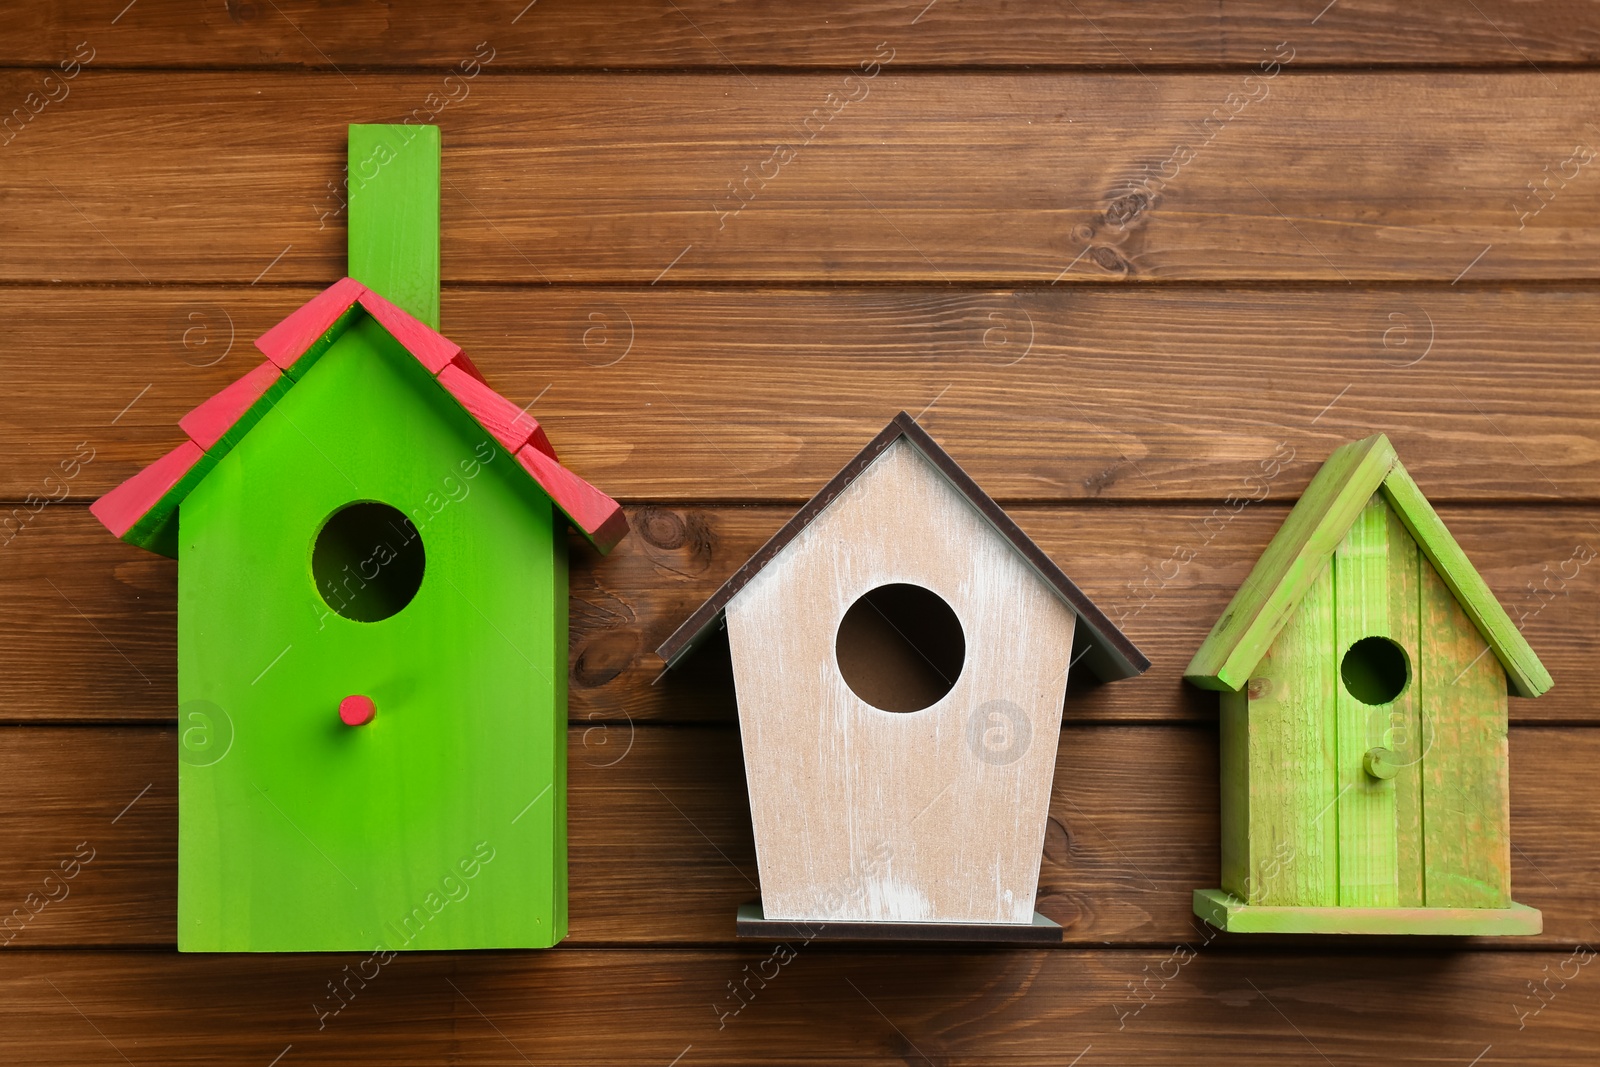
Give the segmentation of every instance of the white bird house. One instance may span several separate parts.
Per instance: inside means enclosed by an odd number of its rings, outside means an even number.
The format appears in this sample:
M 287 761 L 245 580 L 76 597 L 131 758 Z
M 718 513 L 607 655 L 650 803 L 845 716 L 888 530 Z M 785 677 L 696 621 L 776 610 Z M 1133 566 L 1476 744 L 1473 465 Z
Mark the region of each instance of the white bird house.
M 725 622 L 731 651 L 760 875 L 761 910 L 741 909 L 741 933 L 777 933 L 772 924 L 825 924 L 829 936 L 1059 940 L 1060 929 L 1033 913 L 1069 668 L 1078 663 L 1105 681 L 1139 674 L 1149 662 L 912 418 L 901 413 L 658 649 L 670 669 Z

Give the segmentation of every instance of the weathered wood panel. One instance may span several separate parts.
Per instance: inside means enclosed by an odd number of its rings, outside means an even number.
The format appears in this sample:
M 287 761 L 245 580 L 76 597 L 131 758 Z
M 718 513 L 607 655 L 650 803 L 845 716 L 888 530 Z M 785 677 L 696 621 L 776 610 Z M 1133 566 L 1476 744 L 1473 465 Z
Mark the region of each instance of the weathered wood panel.
M 1425 803 L 1420 748 L 1422 695 L 1416 677 L 1421 646 L 1421 567 L 1428 562 L 1392 507 L 1385 505 L 1389 559 L 1388 612 L 1391 638 L 1403 649 L 1413 650 L 1408 683 L 1385 713 L 1369 721 L 1373 747 L 1386 748 L 1400 769 L 1393 779 L 1395 791 L 1397 890 L 1399 906 L 1425 906 Z
M 1424 637 L 1420 651 L 1426 713 L 1422 763 L 1425 804 L 1425 881 L 1428 906 L 1507 907 L 1512 899 L 1508 876 L 1508 785 L 1505 774 L 1507 745 L 1505 676 L 1438 573 L 1429 565 L 1422 573 L 1421 602 Z
M 722 727 L 672 728 L 575 725 L 569 732 L 570 946 L 732 943 L 734 909 L 760 895 L 738 732 Z M 177 736 L 171 729 L 14 727 L 4 730 L 0 756 L 0 925 L 13 950 L 56 945 L 172 945 L 175 937 Z M 1038 909 L 1064 926 L 1067 945 L 1130 944 L 1160 946 L 1206 938 L 1189 908 L 1192 889 L 1218 885 L 1217 747 L 1210 728 L 1070 727 L 1061 734 L 1038 892 Z M 1517 900 L 1544 910 L 1545 934 L 1515 943 L 1561 946 L 1594 939 L 1588 920 L 1600 904 L 1600 797 L 1580 769 L 1600 757 L 1600 730 L 1534 727 L 1512 733 L 1512 876 Z M 72 879 L 60 879 L 61 864 L 80 852 L 92 857 Z M 1507 947 L 1507 942 L 1448 942 L 1474 949 Z M 1241 949 L 1264 942 L 1234 935 L 1223 942 Z
M 1379 779 L 1366 772 L 1364 756 L 1374 745 L 1372 734 L 1373 707 L 1356 697 L 1350 686 L 1337 679 L 1333 688 L 1336 719 L 1336 794 L 1323 802 L 1333 802 L 1339 846 L 1337 867 L 1338 905 L 1356 907 L 1397 907 L 1399 900 L 1398 822 L 1395 781 Z M 1368 635 L 1401 636 L 1405 630 L 1391 618 L 1390 588 L 1400 561 L 1390 542 L 1391 529 L 1400 533 L 1404 545 L 1412 543 L 1397 523 L 1390 523 L 1390 510 L 1381 493 L 1374 493 L 1333 554 L 1334 640 L 1323 648 L 1337 666 L 1343 653 Z
M 1340 789 L 1336 664 L 1329 651 L 1335 640 L 1337 602 L 1332 561 L 1324 565 L 1241 693 L 1219 693 L 1219 733 L 1225 759 L 1231 763 L 1230 780 L 1224 786 L 1234 794 L 1223 825 L 1225 855 L 1237 857 L 1237 866 L 1227 868 L 1223 887 L 1248 903 L 1275 906 L 1330 907 L 1340 904 L 1340 819 L 1333 811 Z
M 7 246 L 0 281 L 326 281 L 344 273 L 341 181 L 348 121 L 437 120 L 445 147 L 442 265 L 447 282 L 684 284 L 714 282 L 1096 283 L 1159 280 L 1397 280 L 1592 279 L 1600 275 L 1600 183 L 1588 176 L 1596 156 L 1583 117 L 1600 84 L 1600 72 L 1154 75 L 902 74 L 876 64 L 875 74 L 479 76 L 459 107 L 439 110 L 440 75 L 255 74 L 80 72 L 61 102 L 26 108 L 5 135 Z M 0 98 L 26 102 L 44 76 L 28 71 L 0 73 Z
M 175 710 L 175 564 L 115 541 L 80 504 L 46 507 L 0 554 L 0 670 L 8 680 L 0 721 L 82 721 L 171 720 Z M 1182 682 L 1182 670 L 1286 515 L 1291 490 L 1279 501 L 1275 483 L 1268 500 L 1238 509 L 1166 505 L 1011 508 L 1018 522 L 1153 660 L 1151 671 L 1135 680 L 1099 687 L 1072 680 L 1065 709 L 1068 721 L 1212 720 L 1218 699 Z M 656 685 L 661 663 L 653 650 L 793 513 L 787 506 L 667 508 L 631 508 L 632 532 L 609 557 L 598 557 L 580 541 L 572 542 L 570 708 L 574 724 L 655 720 L 732 722 L 734 688 L 726 647 L 709 646 Z M 1558 682 L 1537 701 L 1511 700 L 1513 721 L 1595 722 L 1600 665 L 1592 654 L 1592 621 L 1600 610 L 1600 581 L 1593 567 L 1600 508 L 1543 509 L 1448 506 L 1440 513 Z
M 767 918 L 875 922 L 1029 923 L 1032 919 L 1047 809 L 1077 617 L 1011 544 L 910 438 L 899 438 L 881 451 L 727 603 L 726 612 Z M 912 579 L 933 597 L 925 612 L 943 608 L 955 630 L 949 644 L 919 629 L 915 614 L 876 609 L 918 667 L 934 669 L 934 685 L 921 692 L 893 682 L 882 662 L 850 655 L 846 621 L 870 591 Z M 852 676 L 885 686 L 877 697 Z

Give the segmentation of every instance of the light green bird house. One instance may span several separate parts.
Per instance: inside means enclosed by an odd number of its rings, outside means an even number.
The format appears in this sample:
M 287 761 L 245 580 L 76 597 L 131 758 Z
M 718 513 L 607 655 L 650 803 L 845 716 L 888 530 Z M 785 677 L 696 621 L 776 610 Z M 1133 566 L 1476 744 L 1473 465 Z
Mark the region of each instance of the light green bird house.
M 566 828 L 567 520 L 605 552 L 627 528 L 620 507 L 560 464 L 544 431 L 524 410 L 489 387 L 459 347 L 438 333 L 440 143 L 437 127 L 357 126 L 350 129 L 349 276 L 309 301 L 255 342 L 265 359 L 178 423 L 189 439 L 96 502 L 92 511 L 122 540 L 178 559 L 179 949 L 187 951 L 353 951 L 551 946 L 566 934 Z
M 1217 927 L 1240 932 L 1475 934 L 1537 934 L 1541 913 L 1511 900 L 1507 728 L 1508 695 L 1536 698 L 1552 685 L 1545 669 L 1399 461 L 1387 437 L 1379 435 L 1341 447 L 1325 462 L 1191 662 L 1185 677 L 1199 687 L 1220 691 L 1222 887 L 1195 891 L 1194 911 Z

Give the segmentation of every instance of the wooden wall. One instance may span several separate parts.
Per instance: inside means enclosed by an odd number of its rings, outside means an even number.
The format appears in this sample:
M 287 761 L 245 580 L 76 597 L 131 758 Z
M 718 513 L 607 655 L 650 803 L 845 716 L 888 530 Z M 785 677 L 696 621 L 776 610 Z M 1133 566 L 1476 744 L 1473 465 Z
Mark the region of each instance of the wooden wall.
M 1557 1064 L 1593 1062 L 1600 1015 L 1600 887 L 1596 632 L 1599 540 L 1600 10 L 1581 2 L 1347 0 L 842 4 L 542 0 L 429 4 L 18 0 L 0 25 L 0 494 L 18 517 L 1 535 L 0 913 L 21 907 L 0 958 L 0 1060 L 38 1064 L 588 1063 Z M 86 503 L 179 441 L 176 418 L 252 364 L 249 340 L 342 272 L 344 124 L 411 115 L 444 127 L 443 325 L 504 393 L 532 407 L 571 466 L 628 502 L 634 532 L 609 560 L 574 550 L 571 685 L 571 938 L 554 952 L 399 955 L 361 986 L 364 956 L 180 957 L 175 953 L 175 565 L 112 541 Z M 1067 932 L 1059 950 L 735 943 L 732 912 L 758 889 L 725 651 L 654 687 L 656 644 L 885 421 L 908 409 L 1146 650 L 1157 665 L 1141 680 L 1069 691 L 1039 903 Z M 1549 696 L 1511 703 L 1513 893 L 1545 913 L 1545 934 L 1518 942 L 1228 938 L 1191 919 L 1190 889 L 1218 884 L 1215 696 L 1184 688 L 1179 672 L 1319 463 L 1337 443 L 1383 430 L 1557 678 Z M 43 877 L 78 856 L 77 875 L 46 902 Z

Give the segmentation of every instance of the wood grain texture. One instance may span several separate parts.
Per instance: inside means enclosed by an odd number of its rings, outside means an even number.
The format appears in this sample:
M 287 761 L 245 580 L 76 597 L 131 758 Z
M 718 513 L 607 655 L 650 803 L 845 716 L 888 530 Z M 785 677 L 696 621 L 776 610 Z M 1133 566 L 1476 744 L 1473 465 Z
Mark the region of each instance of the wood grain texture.
M 445 144 L 442 264 L 446 283 L 854 282 L 1097 284 L 1137 281 L 1293 281 L 1575 279 L 1600 275 L 1600 184 L 1584 115 L 1600 73 L 1319 73 L 1155 75 L 899 74 L 889 65 L 867 75 L 570 75 L 479 77 L 460 106 L 435 112 L 439 75 L 141 74 L 84 69 L 64 100 L 33 115 L 6 146 L 8 246 L 0 281 L 171 282 L 325 281 L 343 273 L 340 178 L 349 119 L 437 121 Z M 41 74 L 0 73 L 0 98 L 26 100 Z M 277 123 L 292 113 L 297 134 L 286 138 Z M 251 175 L 247 197 L 232 186 L 237 175 Z M 105 165 L 81 166 L 86 151 Z
M 439 327 L 440 282 L 440 225 L 439 220 L 441 157 L 439 128 L 431 125 L 352 125 L 347 144 L 347 275 L 370 288 L 435 330 Z
M 1510 902 L 1508 828 L 1508 785 L 1504 771 L 1507 740 L 1505 674 L 1486 652 L 1486 645 L 1440 577 L 1431 566 L 1422 571 L 1421 601 L 1424 641 L 1421 650 L 1426 716 L 1422 763 L 1425 816 L 1425 880 L 1429 905 L 1503 908 Z
M 1540 912 L 1517 903 L 1505 908 L 1347 907 L 1313 908 L 1247 905 L 1218 890 L 1198 890 L 1195 895 L 1196 914 L 1209 923 L 1231 932 L 1381 936 L 1388 935 L 1519 937 L 1539 934 L 1543 926 Z
M 826 18 L 777 0 L 730 5 L 708 0 L 682 0 L 669 6 L 640 0 L 595 5 L 576 0 L 538 0 L 538 5 L 469 0 L 442 8 L 364 3 L 331 6 L 304 0 L 188 8 L 145 3 L 109 27 L 127 0 L 75 4 L 69 14 L 39 0 L 12 5 L 0 37 L 0 64 L 53 64 L 89 33 L 105 50 L 96 62 L 118 67 L 364 69 L 431 67 L 449 71 L 487 38 L 497 49 L 493 68 L 767 69 L 829 65 L 852 67 L 884 38 L 894 41 L 907 65 L 939 67 L 995 65 L 1061 69 L 1253 66 L 1263 51 L 1286 37 L 1304 48 L 1311 63 L 1369 66 L 1483 64 L 1515 66 L 1591 63 L 1600 55 L 1600 22 L 1585 4 L 1479 0 L 1476 9 L 1442 2 L 1406 3 L 1399 0 L 1344 0 L 1326 12 L 1258 0 L 1223 6 L 1176 0 L 1130 6 L 1107 0 L 1085 0 L 1065 8 L 1040 0 L 1017 3 L 894 3 L 870 0 L 831 5 Z
M 1398 460 L 1384 480 L 1383 492 L 1398 518 L 1476 629 L 1483 636 L 1504 668 L 1510 694 L 1523 697 L 1537 697 L 1550 688 L 1553 680 L 1521 634 L 1516 622 L 1506 615 L 1406 469 Z
M 1241 693 L 1219 693 L 1219 737 L 1230 778 L 1222 788 L 1238 797 L 1224 822 L 1224 855 L 1237 855 L 1242 862 L 1232 870 L 1225 863 L 1223 887 L 1252 904 L 1294 906 L 1333 906 L 1339 903 L 1341 821 L 1333 810 L 1341 776 L 1336 713 L 1337 660 L 1329 653 L 1335 641 L 1336 597 L 1333 565 L 1325 562 Z
M 1249 699 L 1246 693 L 1223 691 L 1218 698 L 1219 797 L 1220 869 L 1221 892 L 1233 898 L 1246 901 L 1259 900 L 1260 896 L 1253 870 L 1256 862 L 1251 845 L 1251 821 L 1254 813 L 1251 801 Z
M 739 736 L 731 727 L 593 726 L 568 730 L 571 931 L 566 945 L 734 944 L 734 910 L 760 894 Z M 175 937 L 177 737 L 172 729 L 11 727 L 0 750 L 0 825 L 9 847 L 0 856 L 0 922 L 46 888 L 42 880 L 82 842 L 95 851 L 64 897 L 0 930 L 11 951 L 62 945 L 172 945 Z M 1118 944 L 1169 947 L 1204 936 L 1191 912 L 1191 890 L 1218 884 L 1217 746 L 1209 727 L 1068 727 L 1061 735 L 1040 871 L 1038 910 L 1064 927 L 1067 946 Z M 1519 726 L 1511 736 L 1512 877 L 1516 900 L 1544 911 L 1545 933 L 1523 944 L 1558 947 L 1594 941 L 1589 921 L 1600 904 L 1595 867 L 1600 844 L 1595 788 L 1581 769 L 1600 755 L 1600 730 Z M 1495 942 L 1452 942 L 1449 951 L 1492 951 Z M 1217 942 L 1249 949 L 1257 938 Z M 1316 944 L 1268 941 L 1269 947 Z
M 1243 501 L 1295 499 L 1335 447 L 1385 431 L 1431 501 L 1600 502 L 1600 452 L 1592 422 L 1600 403 L 1600 361 L 1577 359 L 1600 329 L 1600 307 L 1585 287 L 1467 289 L 1401 291 L 1376 287 L 1272 289 L 780 290 L 447 289 L 443 302 L 444 332 L 472 356 L 494 388 L 539 419 L 566 464 L 623 500 L 808 500 L 897 410 L 908 410 L 999 501 L 1204 500 L 1230 512 Z M 179 443 L 178 419 L 254 365 L 250 342 L 321 288 L 266 289 L 252 288 L 0 288 L 0 314 L 9 324 L 7 358 L 0 365 L 0 494 L 13 499 L 62 491 L 44 479 L 87 438 L 96 458 L 64 490 L 74 498 L 93 498 Z M 83 346 L 80 324 L 92 319 L 120 338 L 117 346 Z
M 136 1063 L 266 1063 L 292 1045 L 284 1063 L 367 1063 L 375 1047 L 401 1067 L 445 1062 L 619 1064 L 790 1062 L 1058 1065 L 1094 1046 L 1082 1063 L 1245 1065 L 1370 1061 L 1467 1063 L 1488 1048 L 1518 1064 L 1569 1066 L 1589 1058 L 1600 991 L 1588 967 L 1568 962 L 1566 988 L 1519 1032 L 1516 1013 L 1526 980 L 1559 972 L 1570 951 L 1494 954 L 1235 954 L 1190 944 L 1193 957 L 1148 951 L 1058 952 L 1022 949 L 912 956 L 793 944 L 775 956 L 770 945 L 742 953 L 653 951 L 405 956 L 386 964 L 320 1030 L 316 1004 L 337 1004 L 326 987 L 363 963 L 363 956 L 167 959 L 144 953 L 16 954 L 0 965 L 0 987 L 17 1019 L 0 1040 L 18 1059 L 45 1065 L 118 1062 L 121 1049 Z M 1142 1012 L 1125 987 L 1164 967 L 1171 980 L 1150 979 Z
M 1370 748 L 1382 748 L 1383 771 L 1394 784 L 1396 831 L 1397 891 L 1398 906 L 1415 909 L 1425 905 L 1424 827 L 1427 815 L 1424 804 L 1422 755 L 1420 746 L 1422 700 L 1416 678 L 1421 647 L 1421 566 L 1428 562 L 1392 507 L 1385 507 L 1389 559 L 1388 602 L 1389 636 L 1404 650 L 1408 650 L 1408 682 L 1386 709 L 1369 722 Z
M 1334 713 L 1337 721 L 1336 792 L 1330 800 L 1334 803 L 1338 838 L 1338 905 L 1387 909 L 1398 905 L 1398 879 L 1396 781 L 1372 777 L 1363 767 L 1363 755 L 1374 746 L 1372 723 L 1375 708 L 1357 698 L 1342 679 L 1334 685 Z M 1399 630 L 1390 615 L 1390 594 L 1394 562 L 1389 543 L 1389 509 L 1381 493 L 1373 492 L 1333 554 L 1334 641 L 1326 649 L 1337 665 L 1356 642 L 1369 636 L 1395 636 Z
M 174 708 L 176 565 L 115 541 L 80 505 L 45 507 L 0 554 L 0 605 L 4 611 L 0 664 L 10 687 L 3 718 L 14 721 L 170 719 Z M 1154 661 L 1149 672 L 1128 684 L 1070 683 L 1065 713 L 1069 721 L 1212 721 L 1218 699 L 1182 682 L 1183 667 L 1284 518 L 1287 509 L 1271 498 L 1236 511 L 1195 506 L 1011 507 L 1013 517 Z M 609 557 L 598 557 L 580 541 L 571 541 L 570 715 L 574 723 L 641 721 L 734 721 L 734 686 L 726 652 L 709 647 L 655 686 L 661 663 L 652 650 L 790 516 L 787 506 L 643 507 L 630 509 L 632 532 Z M 1542 509 L 1451 506 L 1442 513 L 1453 531 L 1560 683 L 1538 701 L 1511 700 L 1514 721 L 1594 722 L 1600 668 L 1592 654 L 1591 620 L 1600 609 L 1600 581 L 1592 564 L 1600 508 Z
M 761 875 L 763 912 L 773 919 L 1027 924 L 1033 916 L 1040 850 L 1077 621 L 1072 609 L 910 439 L 893 442 L 727 603 L 727 623 Z M 954 615 L 964 638 L 964 656 L 953 663 L 940 657 L 945 692 L 910 715 L 878 710 L 849 682 L 835 644 L 845 639 L 840 620 L 869 591 L 895 583 L 911 583 L 933 593 Z
M 1185 679 L 1202 688 L 1223 691 L 1241 689 L 1305 591 L 1319 578 L 1329 556 L 1339 550 L 1395 459 L 1394 449 L 1382 434 L 1340 446 L 1324 461 L 1257 562 L 1186 668 Z M 1269 473 L 1282 473 L 1275 454 Z
M 1600 194 L 1592 163 L 1600 16 L 1566 0 L 1074 3 L 851 2 L 821 13 L 775 0 L 394 4 L 276 0 L 204 5 L 18 0 L 0 21 L 0 314 L 0 501 L 3 721 L 92 725 L 0 727 L 0 888 L 27 911 L 80 871 L 0 955 L 0 1060 L 34 1063 L 729 1062 L 1261 1064 L 1387 1062 L 1570 1064 L 1591 1058 L 1600 984 L 1580 976 L 1597 909 L 1596 743 L 1594 629 L 1600 506 L 1600 373 L 1594 361 Z M 172 448 L 183 413 L 249 368 L 248 341 L 343 272 L 345 126 L 406 119 L 443 127 L 443 326 L 502 392 L 541 421 L 572 470 L 631 503 L 633 531 L 610 560 L 574 553 L 570 670 L 573 939 L 548 954 L 404 955 L 384 965 L 353 957 L 177 958 L 175 941 L 174 565 L 114 543 L 78 505 Z M 803 946 L 780 970 L 770 947 L 732 943 L 733 909 L 758 891 L 729 666 L 715 648 L 654 689 L 653 647 L 900 408 L 920 419 L 1156 662 L 1136 683 L 1071 689 L 1044 845 L 1039 908 L 1067 926 L 1067 949 L 966 952 Z M 1214 937 L 1195 926 L 1190 891 L 1218 884 L 1216 698 L 1183 685 L 1179 673 L 1321 461 L 1338 445 L 1383 430 L 1560 684 L 1539 702 L 1511 701 L 1511 868 L 1516 899 L 1544 910 L 1546 934 L 1512 943 Z M 1292 449 L 1295 459 L 1270 479 L 1261 462 Z
M 134 1063 L 266 1063 L 292 1045 L 284 1063 L 365 1063 L 376 1046 L 402 1067 L 440 1062 L 622 1064 L 789 1062 L 1059 1065 L 1085 1049 L 1115 1064 L 1268 1065 L 1371 1061 L 1467 1063 L 1488 1048 L 1518 1064 L 1565 1065 L 1584 1062 L 1592 1050 L 1592 1014 L 1600 1008 L 1600 984 L 1574 959 L 1565 970 L 1576 977 L 1521 1031 L 1514 1011 L 1526 980 L 1560 971 L 1570 952 L 1391 956 L 1376 954 L 1240 955 L 1197 948 L 1178 965 L 1168 952 L 1008 950 L 912 956 L 790 944 L 790 954 L 644 951 L 527 955 L 415 955 L 384 965 L 320 1031 L 315 1003 L 335 1002 L 325 987 L 363 957 L 162 959 L 145 953 L 17 954 L 0 967 L 0 987 L 17 1019 L 0 1041 L 16 1057 L 46 1065 L 115 1062 L 123 1049 Z M 1143 1011 L 1124 988 L 1164 965 L 1171 980 L 1151 979 Z M 159 961 L 165 979 L 152 983 L 147 976 Z

